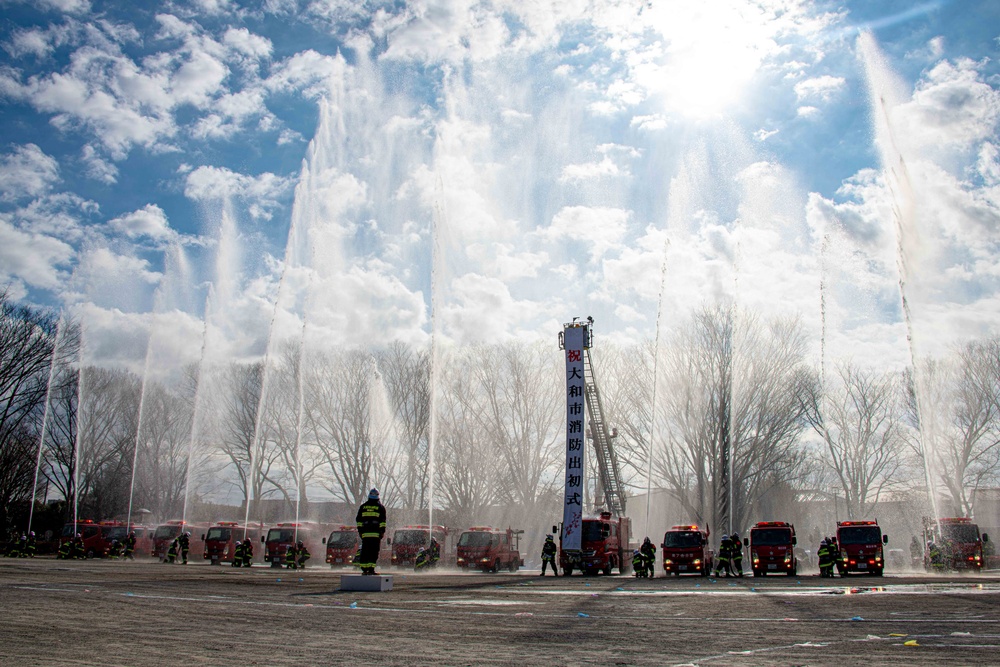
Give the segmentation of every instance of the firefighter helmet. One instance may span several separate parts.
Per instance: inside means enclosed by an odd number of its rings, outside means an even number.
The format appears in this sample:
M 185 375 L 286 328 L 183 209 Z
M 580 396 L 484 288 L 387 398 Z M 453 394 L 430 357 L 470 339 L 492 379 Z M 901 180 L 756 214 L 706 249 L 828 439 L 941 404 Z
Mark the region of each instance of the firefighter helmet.
M 378 500 L 379 498 L 379 492 L 376 488 L 372 488 L 368 494 L 368 498 L 371 500 Z

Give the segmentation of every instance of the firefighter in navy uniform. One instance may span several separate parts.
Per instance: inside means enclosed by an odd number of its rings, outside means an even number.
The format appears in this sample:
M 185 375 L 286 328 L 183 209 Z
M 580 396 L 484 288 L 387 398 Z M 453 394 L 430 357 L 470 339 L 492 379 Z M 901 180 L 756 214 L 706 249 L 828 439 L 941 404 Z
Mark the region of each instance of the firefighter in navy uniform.
M 247 567 L 251 567 L 253 560 L 254 553 L 253 552 L 253 543 L 251 539 L 245 537 L 243 541 L 243 548 L 242 557 L 239 566 Z
M 731 548 L 732 568 L 738 577 L 743 577 L 744 575 L 742 562 L 743 560 L 743 543 L 738 533 L 734 533 L 730 538 L 731 544 Z
M 296 550 L 297 552 L 297 565 L 298 569 L 305 569 L 306 565 L 306 561 L 310 558 L 311 554 L 306 547 L 303 541 L 298 541 Z
M 295 544 L 293 543 L 287 547 L 285 554 L 285 564 L 287 569 L 296 569 L 297 565 L 298 550 Z
M 190 548 L 190 532 L 184 532 L 178 537 L 179 543 L 180 553 L 182 560 L 182 564 L 188 564 L 188 556 Z
M 355 565 L 361 568 L 362 574 L 369 575 L 374 575 L 380 548 L 380 543 L 386 529 L 386 510 L 379 500 L 379 493 L 376 488 L 372 488 L 368 496 L 368 500 L 359 507 L 356 518 L 358 532 L 361 539 L 361 549 L 355 560 Z
M 231 562 L 231 567 L 241 567 L 243 562 L 244 554 L 244 549 L 242 541 L 237 540 L 235 543 L 232 561 Z
M 554 576 L 558 576 L 556 561 L 557 547 L 551 534 L 546 535 L 542 551 L 542 563 L 541 576 L 545 575 L 547 565 L 551 565 Z
M 647 575 L 647 577 L 651 578 L 655 576 L 655 560 L 656 548 L 652 543 L 649 537 L 645 537 L 644 541 L 640 547 L 640 552 L 643 558 Z
M 124 545 L 123 559 L 134 560 L 134 553 L 136 546 L 137 539 L 134 531 L 130 531 L 127 536 Z
M 731 560 L 732 548 L 729 535 L 723 535 L 720 542 L 718 558 L 716 560 L 714 575 L 718 578 L 722 572 L 728 577 L 731 573 Z

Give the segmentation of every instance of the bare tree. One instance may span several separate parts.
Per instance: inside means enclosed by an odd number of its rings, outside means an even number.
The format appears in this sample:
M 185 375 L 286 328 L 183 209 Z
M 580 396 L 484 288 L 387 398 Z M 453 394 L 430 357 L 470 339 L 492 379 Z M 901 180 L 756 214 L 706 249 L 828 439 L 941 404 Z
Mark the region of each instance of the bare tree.
M 425 507 L 428 482 L 428 430 L 430 418 L 430 355 L 426 352 L 417 352 L 400 342 L 396 342 L 377 354 L 379 371 L 392 404 L 395 416 L 395 434 L 401 445 L 405 459 L 402 464 L 404 477 L 400 480 L 401 494 L 400 504 L 407 509 Z
M 540 498 L 562 481 L 557 472 L 559 444 L 563 435 L 560 419 L 565 408 L 555 397 L 560 395 L 559 379 L 563 376 L 557 366 L 558 355 L 552 348 L 541 343 L 531 346 L 506 343 L 473 348 L 463 361 L 472 383 L 469 394 L 460 397 L 469 413 L 477 415 L 480 427 L 493 442 L 500 465 L 499 500 L 517 506 L 530 513 L 534 510 Z
M 56 347 L 57 322 L 54 317 L 40 310 L 18 305 L 11 301 L 6 292 L 0 292 L 0 528 L 6 529 L 11 519 L 9 512 L 13 502 L 27 500 L 31 497 L 38 441 L 48 384 L 50 366 L 53 362 L 53 351 Z
M 749 520 L 750 510 L 770 492 L 799 477 L 805 456 L 798 446 L 798 437 L 804 425 L 802 395 L 810 376 L 803 362 L 804 336 L 797 322 L 776 320 L 764 325 L 749 313 L 741 313 L 738 319 L 732 308 L 716 307 L 697 312 L 689 327 L 682 328 L 662 355 L 663 421 L 656 430 L 664 435 L 665 446 L 654 451 L 654 471 L 696 520 L 724 527 L 731 520 L 734 528 Z
M 377 434 L 373 427 L 370 408 L 372 383 L 377 370 L 372 355 L 359 351 L 349 351 L 343 353 L 323 355 L 315 359 L 306 378 L 308 400 L 306 405 L 305 422 L 317 447 L 326 460 L 329 479 L 323 484 L 336 498 L 352 505 L 359 504 L 366 497 L 371 484 L 377 481 L 387 488 L 383 503 L 393 503 L 392 492 L 384 484 L 392 480 L 374 480 Z
M 159 383 L 147 381 L 142 408 L 142 432 L 137 440 L 139 448 L 136 458 L 134 505 L 152 508 L 153 513 L 157 516 L 181 517 L 184 506 L 185 494 L 188 487 L 188 459 L 190 447 L 190 432 L 192 424 L 192 403 Z
M 995 482 L 1000 474 L 1000 340 L 994 338 L 986 341 L 972 341 L 961 347 L 951 359 L 926 361 L 922 364 L 920 388 L 924 393 L 919 402 L 912 376 L 909 383 L 909 408 L 913 422 L 920 430 L 920 441 L 915 442 L 914 449 L 930 472 L 931 482 L 943 484 L 956 511 L 972 516 L 975 491 L 985 484 Z
M 864 517 L 876 506 L 882 493 L 901 482 L 899 474 L 904 468 L 903 456 L 905 439 L 903 418 L 902 389 L 896 373 L 860 369 L 848 363 L 837 368 L 837 385 L 820 394 L 823 389 L 817 382 L 806 386 L 810 393 L 804 394 L 806 419 L 825 444 L 825 450 L 819 460 L 833 472 L 845 496 L 847 517 L 851 519 Z
M 258 502 L 275 489 L 265 489 L 281 454 L 276 448 L 266 446 L 266 439 L 257 433 L 257 417 L 264 378 L 264 363 L 244 364 L 232 363 L 223 371 L 218 392 L 221 416 L 220 449 L 235 470 L 236 482 L 243 497 L 243 505 L 252 517 L 259 516 Z M 262 417 L 261 424 L 266 423 Z

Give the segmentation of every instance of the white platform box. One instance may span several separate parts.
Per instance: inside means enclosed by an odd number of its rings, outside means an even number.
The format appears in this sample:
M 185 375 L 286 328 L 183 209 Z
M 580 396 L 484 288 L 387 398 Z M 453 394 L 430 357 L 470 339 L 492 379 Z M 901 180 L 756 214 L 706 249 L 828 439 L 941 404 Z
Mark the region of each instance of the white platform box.
M 393 587 L 392 575 L 373 575 L 345 574 L 341 576 L 341 586 L 340 590 L 347 591 L 380 592 L 391 591 Z

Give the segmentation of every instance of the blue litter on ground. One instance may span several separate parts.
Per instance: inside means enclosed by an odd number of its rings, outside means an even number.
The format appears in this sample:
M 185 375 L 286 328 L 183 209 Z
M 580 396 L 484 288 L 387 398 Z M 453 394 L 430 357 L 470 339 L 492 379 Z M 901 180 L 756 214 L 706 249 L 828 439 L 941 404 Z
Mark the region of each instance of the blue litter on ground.
M 589 618 L 589 614 L 583 613 L 584 612 L 579 612 L 578 615 L 578 617 L 585 618 Z
M 850 619 L 853 621 L 863 621 L 864 619 L 860 616 L 855 616 Z
M 351 608 L 357 608 L 357 602 L 353 602 L 348 606 Z

